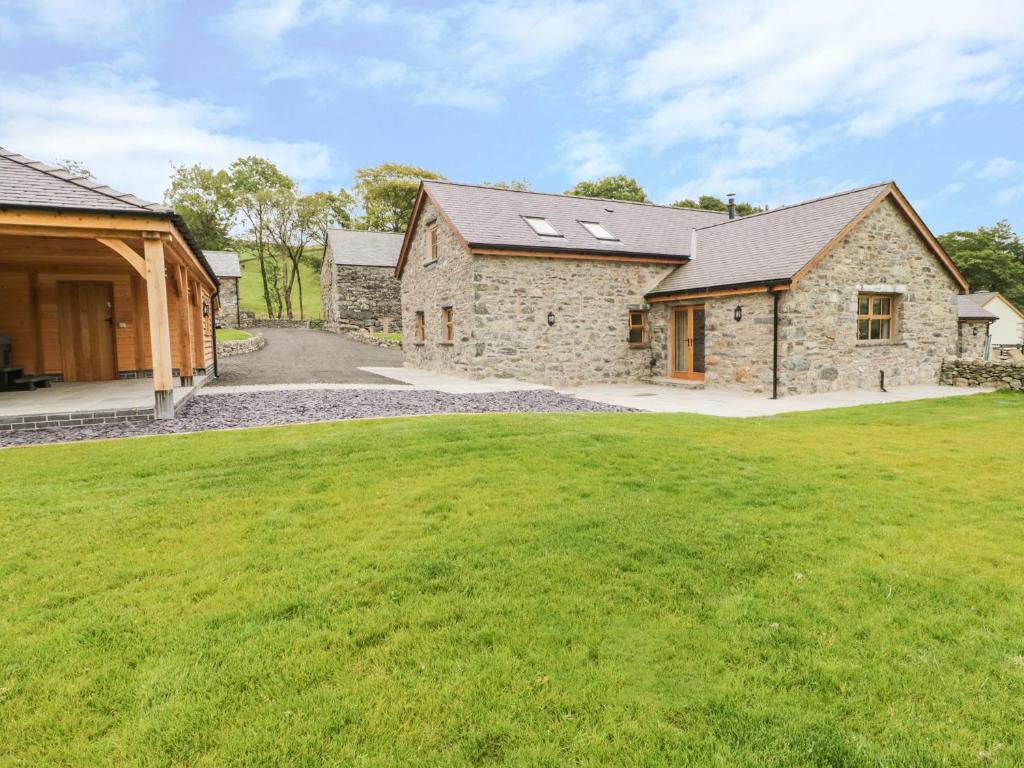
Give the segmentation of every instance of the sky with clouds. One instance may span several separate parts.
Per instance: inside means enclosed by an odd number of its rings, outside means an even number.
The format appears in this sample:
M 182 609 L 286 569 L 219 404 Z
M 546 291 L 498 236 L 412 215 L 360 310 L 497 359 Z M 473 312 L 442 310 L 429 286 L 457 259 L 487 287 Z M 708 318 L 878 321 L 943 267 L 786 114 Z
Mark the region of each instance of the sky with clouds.
M 616 173 L 635 175 L 655 201 L 733 192 L 750 202 L 775 206 L 881 180 L 894 178 L 936 232 L 987 225 L 1003 217 L 1024 233 L 1024 4 L 1021 0 L 840 2 L 813 0 L 665 2 L 622 0 L 535 0 L 380 2 L 373 0 L 147 0 L 2 0 L 0 15 L 0 145 L 40 160 L 79 159 L 106 183 L 154 199 L 161 198 L 172 163 L 200 163 L 221 168 L 238 156 L 257 154 L 270 158 L 308 190 L 349 186 L 355 168 L 391 161 L 422 165 L 464 182 L 527 179 L 534 189 L 560 192 L 580 179 Z

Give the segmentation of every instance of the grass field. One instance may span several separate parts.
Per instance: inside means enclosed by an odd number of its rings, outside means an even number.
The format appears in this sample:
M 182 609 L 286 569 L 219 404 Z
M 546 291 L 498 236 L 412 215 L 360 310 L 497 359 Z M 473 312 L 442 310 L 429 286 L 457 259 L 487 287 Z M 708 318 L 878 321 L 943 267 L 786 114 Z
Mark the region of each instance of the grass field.
M 216 331 L 216 338 L 218 342 L 231 341 L 241 341 L 251 338 L 252 334 L 247 332 L 231 328 L 218 328 Z
M 775 766 L 1014 766 L 1024 764 L 1024 395 L 1000 394 L 748 420 L 645 414 L 478 416 L 354 422 L 0 451 L 0 766 L 626 765 Z
M 255 312 L 258 317 L 267 317 L 266 305 L 263 296 L 262 281 L 258 262 L 255 256 L 243 247 L 239 253 L 242 275 L 239 281 L 239 305 L 242 310 Z M 322 313 L 319 272 L 303 262 L 300 274 L 303 286 L 304 318 L 309 319 L 321 319 Z M 298 286 L 293 287 L 293 309 L 296 319 L 299 313 L 298 294 Z M 323 249 L 314 246 L 307 249 L 309 254 L 320 255 Z

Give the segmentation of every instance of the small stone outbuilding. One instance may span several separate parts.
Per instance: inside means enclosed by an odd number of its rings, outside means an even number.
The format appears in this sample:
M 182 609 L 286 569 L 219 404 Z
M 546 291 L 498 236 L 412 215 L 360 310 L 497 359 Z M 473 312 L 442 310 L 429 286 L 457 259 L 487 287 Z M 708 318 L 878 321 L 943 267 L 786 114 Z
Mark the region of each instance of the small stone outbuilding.
M 215 316 L 215 320 L 218 327 L 230 327 L 239 328 L 241 319 L 239 301 L 240 295 L 239 286 L 241 274 L 241 267 L 238 253 L 231 251 L 213 251 L 207 250 L 203 252 L 220 283 L 218 295 L 219 303 Z
M 958 320 L 958 345 L 957 356 L 964 360 L 976 361 L 990 359 L 991 351 L 991 326 L 999 317 L 984 308 L 972 298 L 973 295 L 957 296 Z
M 400 331 L 402 326 L 400 283 L 394 273 L 401 249 L 404 235 L 400 233 L 375 232 L 358 230 L 332 229 L 328 233 L 321 274 L 321 288 L 324 329 L 334 332 L 363 329 L 371 331 Z
M 892 181 L 747 216 L 629 202 L 527 192 L 425 180 L 421 185 L 395 274 L 401 278 L 405 362 L 409 366 L 474 378 L 509 377 L 552 385 L 638 381 L 738 389 L 773 396 L 878 387 L 883 373 L 887 385 L 938 383 L 943 359 L 959 352 L 957 296 L 969 290 L 968 283 Z

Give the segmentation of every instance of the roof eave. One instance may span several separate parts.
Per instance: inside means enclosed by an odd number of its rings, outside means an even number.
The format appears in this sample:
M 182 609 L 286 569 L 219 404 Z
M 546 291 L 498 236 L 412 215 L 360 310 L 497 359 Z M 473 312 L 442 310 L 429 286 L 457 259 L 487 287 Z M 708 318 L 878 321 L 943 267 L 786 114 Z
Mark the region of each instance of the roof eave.
M 684 297 L 691 294 L 700 294 L 718 291 L 729 291 L 750 288 L 765 288 L 770 289 L 774 288 L 781 289 L 791 287 L 792 278 L 771 278 L 737 283 L 718 284 L 691 288 L 681 290 L 675 289 L 648 292 L 645 297 L 679 296 Z

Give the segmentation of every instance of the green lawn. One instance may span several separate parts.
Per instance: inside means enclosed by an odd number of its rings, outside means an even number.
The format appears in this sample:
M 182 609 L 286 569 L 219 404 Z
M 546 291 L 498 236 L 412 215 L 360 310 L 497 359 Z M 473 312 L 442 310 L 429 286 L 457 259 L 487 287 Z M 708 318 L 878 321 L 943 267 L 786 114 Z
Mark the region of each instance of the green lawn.
M 382 339 L 394 341 L 402 341 L 402 334 L 399 332 L 386 333 L 380 332 L 371 332 L 370 335 L 377 338 Z
M 263 296 L 262 282 L 259 265 L 255 253 L 251 253 L 243 247 L 239 252 L 242 275 L 239 281 L 239 303 L 242 310 L 255 312 L 258 317 L 267 317 L 266 305 Z M 308 319 L 321 319 L 322 313 L 319 272 L 303 262 L 300 274 L 303 286 L 303 295 L 304 317 Z M 299 313 L 298 286 L 293 287 L 293 311 L 297 319 Z M 315 246 L 307 249 L 307 253 L 320 255 L 323 249 Z
M 1024 763 L 1024 395 L 1001 394 L 749 420 L 646 414 L 479 416 L 354 422 L 0 451 L 0 765 L 6 766 L 351 766 L 510 764 L 520 766 L 1016 766 Z
M 216 331 L 216 338 L 218 342 L 231 341 L 242 341 L 251 338 L 252 334 L 244 331 L 230 328 L 218 328 Z

